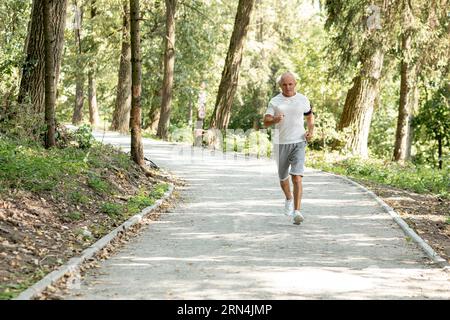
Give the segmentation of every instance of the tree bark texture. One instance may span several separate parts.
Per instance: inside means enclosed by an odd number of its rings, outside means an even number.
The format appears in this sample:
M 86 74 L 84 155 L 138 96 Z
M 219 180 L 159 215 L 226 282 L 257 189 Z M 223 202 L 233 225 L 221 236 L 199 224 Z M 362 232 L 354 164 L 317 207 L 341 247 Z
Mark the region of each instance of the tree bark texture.
M 139 21 L 140 17 L 139 0 L 130 0 L 130 5 L 131 21 L 130 25 L 131 33 L 131 55 L 132 77 L 132 88 L 131 111 L 130 119 L 131 133 L 131 156 L 134 162 L 143 167 L 145 163 L 144 162 L 143 149 L 141 131 L 141 65 L 140 42 L 140 38 Z
M 155 90 L 154 89 L 154 94 L 150 104 L 150 109 L 148 113 L 148 119 L 147 127 L 149 127 L 152 132 L 157 133 L 158 127 L 161 111 L 161 107 L 162 87 L 161 89 Z
M 175 22 L 176 0 L 166 0 L 166 35 L 165 44 L 164 67 L 164 74 L 162 92 L 162 96 L 161 109 L 158 127 L 157 136 L 165 140 L 168 138 L 168 129 L 170 121 L 170 117 L 172 98 L 173 81 L 174 75 L 175 53 Z
M 373 110 L 376 97 L 379 93 L 379 80 L 381 76 L 382 64 L 383 66 L 384 53 L 379 46 L 371 46 L 362 57 L 362 71 L 353 80 L 353 87 L 348 91 L 343 111 L 338 129 L 343 130 L 347 128 L 348 134 L 346 137 L 345 148 L 354 154 L 364 157 L 368 157 L 368 138 Z
M 91 60 L 89 64 L 88 81 L 88 93 L 89 115 L 89 119 L 91 126 L 95 127 L 99 125 L 99 111 L 97 102 L 96 79 L 96 63 L 95 61 L 96 53 L 97 49 L 94 45 L 95 51 Z M 95 0 L 91 0 L 91 22 L 92 26 L 94 23 L 92 20 L 96 17 L 96 5 Z
M 131 59 L 130 36 L 129 34 L 130 30 L 130 22 L 128 5 L 124 4 L 123 8 L 124 12 L 123 18 L 122 39 L 122 45 L 118 78 L 116 103 L 114 109 L 111 129 L 123 133 L 128 133 L 129 129 L 131 101 Z
M 84 83 L 85 77 L 82 65 L 83 65 L 83 54 L 81 44 L 82 41 L 81 36 L 81 32 L 83 16 L 83 12 L 81 7 L 79 7 L 76 0 L 74 2 L 76 13 L 75 12 L 76 20 L 74 26 L 74 31 L 76 47 L 77 56 L 76 57 L 77 62 L 77 66 L 81 66 L 76 70 L 76 91 L 74 109 L 72 120 L 72 125 L 78 125 L 82 122 L 83 118 L 84 92 Z M 77 22 L 77 15 L 79 20 Z
M 55 136 L 55 103 L 56 99 L 55 80 L 55 69 L 53 51 L 53 47 L 55 44 L 55 39 L 52 30 L 53 29 L 51 15 L 51 9 L 53 0 L 44 0 L 43 11 L 43 15 L 45 51 L 44 58 L 45 56 L 45 121 L 47 125 L 47 132 L 45 142 L 46 148 L 54 147 L 56 145 Z
M 416 109 L 418 104 L 417 71 L 416 64 L 405 61 L 401 61 L 401 72 L 400 95 L 399 108 L 394 151 L 394 160 L 400 162 L 409 160 L 411 156 L 411 145 L 412 141 L 411 124 L 414 110 Z M 411 39 L 409 35 L 404 35 L 402 40 L 404 48 L 409 45 Z
M 96 95 L 96 88 L 95 67 L 95 63 L 92 62 L 90 65 L 90 69 L 88 75 L 89 87 L 88 91 L 89 107 L 89 118 L 90 124 L 94 127 L 98 126 L 99 124 L 99 113 Z
M 212 116 L 210 126 L 211 128 L 226 129 L 230 119 L 232 105 L 237 87 L 239 75 L 239 70 L 241 63 L 245 39 L 249 26 L 250 19 L 253 8 L 254 8 L 255 0 L 239 0 L 239 2 L 233 30 L 224 67 L 214 110 Z
M 401 72 L 400 95 L 395 143 L 394 150 L 394 160 L 396 161 L 403 162 L 409 160 L 411 156 L 411 146 L 412 142 L 411 123 L 414 110 L 417 108 L 418 102 L 418 94 L 417 81 L 418 79 L 417 66 L 416 62 L 411 59 L 412 49 L 413 51 L 411 44 L 414 31 L 411 27 L 412 19 L 411 10 L 408 1 L 404 1 L 404 7 L 403 11 L 404 17 L 403 25 L 406 29 L 402 35 L 402 49 Z
M 43 15 L 44 11 L 44 1 L 40 0 L 33 0 L 32 9 L 24 51 L 26 56 L 22 70 L 18 100 L 19 104 L 26 103 L 30 103 L 33 112 L 43 114 L 45 111 L 45 60 L 44 19 Z M 58 82 L 62 51 L 63 51 L 65 21 L 67 4 L 67 0 L 61 0 L 57 1 L 51 1 L 50 16 L 51 33 L 55 43 L 52 47 L 52 51 L 55 73 L 54 79 L 56 87 Z

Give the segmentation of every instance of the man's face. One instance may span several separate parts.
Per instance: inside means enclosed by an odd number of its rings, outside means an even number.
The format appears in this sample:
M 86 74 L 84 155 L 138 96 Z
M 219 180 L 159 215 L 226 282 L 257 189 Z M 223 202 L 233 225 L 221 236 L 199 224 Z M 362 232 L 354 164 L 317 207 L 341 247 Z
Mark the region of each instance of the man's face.
M 289 97 L 295 95 L 295 90 L 296 82 L 294 78 L 291 75 L 287 74 L 289 75 L 285 75 L 281 80 L 280 86 L 282 91 L 283 95 Z

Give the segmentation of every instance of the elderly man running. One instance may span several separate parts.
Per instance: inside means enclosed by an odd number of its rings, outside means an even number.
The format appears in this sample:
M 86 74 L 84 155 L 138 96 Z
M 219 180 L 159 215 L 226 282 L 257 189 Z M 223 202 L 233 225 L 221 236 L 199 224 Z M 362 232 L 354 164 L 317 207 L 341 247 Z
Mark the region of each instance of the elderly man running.
M 275 96 L 270 101 L 264 117 L 264 125 L 268 127 L 275 124 L 275 131 L 273 137 L 274 149 L 274 153 L 278 167 L 278 172 L 281 188 L 285 195 L 285 214 L 293 218 L 293 223 L 298 225 L 305 219 L 301 211 L 302 185 L 302 178 L 304 173 L 305 151 L 307 143 L 312 139 L 314 130 L 314 116 L 311 105 L 307 97 L 301 94 L 296 92 L 296 79 L 294 74 L 290 72 L 285 72 L 279 79 L 278 83 L 282 92 Z M 290 189 L 289 175 L 292 175 L 293 189 L 293 196 Z M 306 118 L 308 131 L 305 132 L 304 123 L 304 115 Z

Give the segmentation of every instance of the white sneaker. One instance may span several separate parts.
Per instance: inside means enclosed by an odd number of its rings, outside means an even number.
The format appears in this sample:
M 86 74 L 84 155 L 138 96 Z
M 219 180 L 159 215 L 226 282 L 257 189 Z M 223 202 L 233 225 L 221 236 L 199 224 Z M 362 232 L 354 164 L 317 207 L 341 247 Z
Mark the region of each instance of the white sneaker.
M 285 200 L 284 214 L 288 216 L 293 216 L 293 199 L 289 199 L 291 200 Z
M 297 225 L 298 225 L 302 222 L 304 221 L 304 217 L 300 211 L 296 210 L 293 213 L 293 223 Z

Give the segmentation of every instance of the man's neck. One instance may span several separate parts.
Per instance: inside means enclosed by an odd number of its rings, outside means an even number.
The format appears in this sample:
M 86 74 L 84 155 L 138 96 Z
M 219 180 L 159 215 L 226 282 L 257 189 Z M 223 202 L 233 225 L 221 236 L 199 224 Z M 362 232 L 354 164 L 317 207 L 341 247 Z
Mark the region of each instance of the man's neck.
M 287 97 L 292 97 L 296 95 L 296 94 L 295 90 L 292 95 L 289 96 L 284 94 L 282 91 L 282 94 L 283 96 L 289 98 Z

